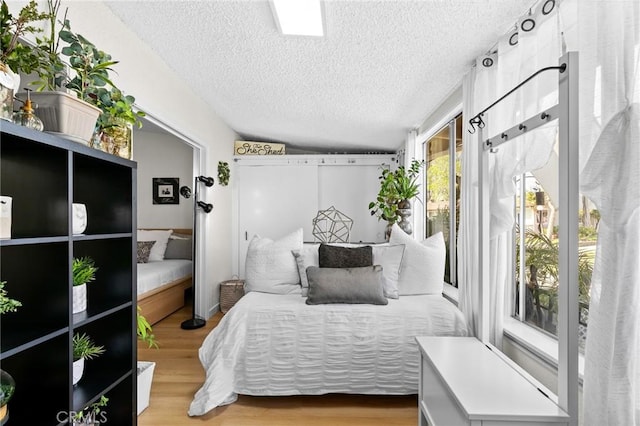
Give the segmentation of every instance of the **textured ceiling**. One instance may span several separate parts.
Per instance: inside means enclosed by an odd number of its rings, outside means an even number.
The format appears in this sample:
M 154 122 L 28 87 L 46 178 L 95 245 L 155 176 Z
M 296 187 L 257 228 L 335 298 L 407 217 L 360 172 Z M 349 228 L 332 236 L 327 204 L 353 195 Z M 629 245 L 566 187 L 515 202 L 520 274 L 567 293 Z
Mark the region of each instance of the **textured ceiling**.
M 345 1 L 324 1 L 326 36 L 322 38 L 284 36 L 278 33 L 268 0 L 250 1 L 105 1 L 115 14 L 170 65 L 232 128 L 246 139 L 284 142 L 300 148 L 321 148 L 327 150 L 394 150 L 401 146 L 409 130 L 419 125 L 459 84 L 475 58 L 490 48 L 531 5 L 533 0 L 505 0 Z

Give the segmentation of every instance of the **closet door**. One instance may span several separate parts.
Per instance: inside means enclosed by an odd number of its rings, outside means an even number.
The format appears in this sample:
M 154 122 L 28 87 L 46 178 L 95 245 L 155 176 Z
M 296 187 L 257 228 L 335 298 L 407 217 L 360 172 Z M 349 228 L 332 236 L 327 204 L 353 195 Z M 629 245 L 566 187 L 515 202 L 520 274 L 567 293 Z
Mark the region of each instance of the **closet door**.
M 375 201 L 379 190 L 378 177 L 381 172 L 381 165 L 353 164 L 349 165 L 320 165 L 318 170 L 319 192 L 319 209 L 326 209 L 332 206 L 352 219 L 353 223 L 350 235 L 350 242 L 356 243 L 361 242 L 383 242 L 386 222 L 378 221 L 377 217 L 371 215 L 368 206 L 371 201 Z
M 314 165 L 262 165 L 258 166 L 238 166 L 238 183 L 239 187 L 238 196 L 238 260 L 240 277 L 244 277 L 244 270 L 247 248 L 249 243 L 255 234 L 275 240 L 280 238 L 297 229 L 303 228 L 304 241 L 312 241 L 312 220 L 316 216 L 318 208 L 318 167 Z

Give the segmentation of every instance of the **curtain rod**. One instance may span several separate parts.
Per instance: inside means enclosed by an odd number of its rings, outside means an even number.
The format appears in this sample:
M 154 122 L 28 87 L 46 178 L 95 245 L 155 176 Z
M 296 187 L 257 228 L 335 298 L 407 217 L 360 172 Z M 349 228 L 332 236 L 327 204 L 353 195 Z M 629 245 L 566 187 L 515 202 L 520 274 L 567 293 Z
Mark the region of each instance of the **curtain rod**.
M 481 129 L 485 127 L 485 123 L 482 119 L 482 117 L 485 113 L 532 79 L 539 74 L 546 71 L 553 70 L 559 70 L 560 73 L 564 73 L 567 67 L 566 62 L 558 66 L 553 66 L 542 68 L 537 71 L 526 79 L 517 85 L 489 106 L 468 121 L 470 125 L 472 130 L 467 131 L 472 134 L 476 132 L 476 125 Z

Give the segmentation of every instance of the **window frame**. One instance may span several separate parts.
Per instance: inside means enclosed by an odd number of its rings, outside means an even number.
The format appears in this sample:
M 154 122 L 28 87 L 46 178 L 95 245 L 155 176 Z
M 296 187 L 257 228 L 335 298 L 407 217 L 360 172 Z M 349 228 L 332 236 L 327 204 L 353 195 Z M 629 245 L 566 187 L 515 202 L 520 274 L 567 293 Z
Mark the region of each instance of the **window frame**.
M 462 105 L 459 105 L 442 119 L 442 120 L 425 132 L 417 136 L 416 141 L 416 152 L 420 152 L 423 160 L 427 162 L 427 143 L 440 132 L 448 127 L 449 135 L 449 145 L 448 149 L 449 161 L 449 239 L 449 277 L 451 282 L 444 283 L 456 291 L 449 291 L 449 293 L 454 294 L 457 302 L 457 234 L 456 224 L 457 220 L 456 201 L 456 182 L 455 178 L 456 172 L 456 160 L 457 146 L 456 142 L 457 136 L 456 123 L 458 119 L 463 120 L 464 116 Z M 428 163 L 423 171 L 421 192 L 420 196 L 424 202 L 423 210 L 421 216 L 421 238 L 426 239 L 427 225 L 427 218 L 426 211 L 427 199 L 426 195 L 428 186 L 427 176 Z

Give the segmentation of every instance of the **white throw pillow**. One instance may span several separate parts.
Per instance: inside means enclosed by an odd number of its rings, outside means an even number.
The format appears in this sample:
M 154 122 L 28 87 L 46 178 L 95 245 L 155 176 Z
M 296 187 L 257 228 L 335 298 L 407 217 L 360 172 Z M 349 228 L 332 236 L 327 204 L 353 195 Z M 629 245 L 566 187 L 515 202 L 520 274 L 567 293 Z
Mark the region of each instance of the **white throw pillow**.
M 391 231 L 390 244 L 406 244 L 398 285 L 399 295 L 434 294 L 441 294 L 443 290 L 444 273 L 446 258 L 446 249 L 442 232 L 433 235 L 420 243 L 405 233 L 398 225 L 394 224 Z
M 137 241 L 155 241 L 155 243 L 152 247 L 149 257 L 149 262 L 159 261 L 163 261 L 169 238 L 173 231 L 171 230 L 137 230 Z
M 381 244 L 379 245 L 372 245 L 373 264 L 382 266 L 383 270 L 384 286 L 384 293 L 385 297 L 393 299 L 398 299 L 399 295 L 398 287 L 401 267 L 405 248 L 405 244 L 390 245 L 392 244 Z
M 300 279 L 296 261 L 291 250 L 301 250 L 303 243 L 303 230 L 301 228 L 276 241 L 255 235 L 249 243 L 245 265 L 245 292 L 255 291 L 267 293 L 282 294 L 301 293 Z
M 319 266 L 319 253 L 318 251 L 320 244 L 305 244 L 301 250 L 291 250 L 296 260 L 299 275 L 301 284 L 301 293 L 303 297 L 307 297 L 308 293 L 309 285 L 306 270 L 309 266 Z

